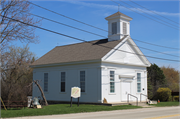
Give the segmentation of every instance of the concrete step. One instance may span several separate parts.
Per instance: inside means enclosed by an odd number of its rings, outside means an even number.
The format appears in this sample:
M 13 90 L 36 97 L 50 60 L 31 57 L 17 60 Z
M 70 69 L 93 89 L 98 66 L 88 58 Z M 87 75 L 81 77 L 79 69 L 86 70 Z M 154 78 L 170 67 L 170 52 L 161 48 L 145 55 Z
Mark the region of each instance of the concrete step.
M 148 102 L 139 102 L 138 101 L 138 106 L 145 107 L 152 107 L 146 103 Z M 130 102 L 130 105 L 132 105 L 136 106 L 137 104 L 136 102 Z
M 110 106 L 114 106 L 123 105 L 132 105 L 137 106 L 137 102 L 128 102 L 130 103 L 124 102 L 117 103 L 119 102 L 115 103 L 106 103 Z M 145 107 L 153 107 L 151 105 L 147 104 L 147 102 L 138 102 L 138 106 Z
M 123 105 L 129 105 L 129 103 L 114 103 L 110 106 L 114 106 Z
M 124 102 L 125 103 L 120 102 L 122 103 L 112 103 L 111 106 L 124 105 L 135 105 L 136 107 L 137 103 L 137 102 L 128 102 L 130 103 Z M 138 107 L 139 106 L 147 106 L 149 105 L 145 102 L 138 102 Z

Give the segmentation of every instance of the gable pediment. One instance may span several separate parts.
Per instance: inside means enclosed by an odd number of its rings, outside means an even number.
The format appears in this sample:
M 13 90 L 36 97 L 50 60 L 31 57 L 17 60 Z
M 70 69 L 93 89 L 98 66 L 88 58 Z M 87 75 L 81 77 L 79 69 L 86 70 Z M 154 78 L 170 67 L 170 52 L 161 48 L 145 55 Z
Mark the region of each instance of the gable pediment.
M 134 42 L 130 37 L 129 37 L 125 39 L 120 43 L 113 49 L 102 58 L 102 61 L 114 62 L 124 64 L 141 65 L 143 66 L 148 65 L 150 65 L 149 61 L 146 58 Z

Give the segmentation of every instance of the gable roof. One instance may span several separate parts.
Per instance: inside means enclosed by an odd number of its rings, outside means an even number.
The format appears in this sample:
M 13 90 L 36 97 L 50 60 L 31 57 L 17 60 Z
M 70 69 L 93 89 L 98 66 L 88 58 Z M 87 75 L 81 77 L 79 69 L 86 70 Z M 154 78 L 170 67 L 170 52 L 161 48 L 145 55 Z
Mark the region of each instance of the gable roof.
M 118 11 L 118 12 L 115 13 L 105 18 L 106 19 L 117 16 L 121 16 L 119 15 L 124 16 L 128 18 L 132 19 L 132 18 Z
M 50 64 L 64 63 L 69 62 L 84 61 L 91 60 L 95 60 L 100 59 L 104 56 L 110 51 L 111 51 L 111 48 L 113 48 L 117 45 L 124 39 L 128 36 L 124 36 L 122 39 L 114 41 L 108 41 L 108 39 L 104 39 L 92 41 L 80 43 L 68 45 L 62 46 L 58 46 L 53 49 L 44 55 L 34 62 L 31 66 L 39 65 Z
M 141 66 L 150 67 L 151 64 L 136 44 L 131 37 L 127 37 L 122 41 L 124 42 L 120 42 L 114 49 L 120 49 L 118 50 L 122 52 L 118 52 L 117 50 L 113 50 L 113 49 L 102 58 L 102 61 L 105 62 L 110 62 L 108 61 L 120 64 L 132 65 L 136 65 L 137 67 L 137 65 Z M 125 49 L 122 47 L 125 46 Z M 127 55 L 124 54 L 129 54 Z M 114 55 L 115 57 L 112 56 Z M 112 59 L 109 59 L 110 58 Z

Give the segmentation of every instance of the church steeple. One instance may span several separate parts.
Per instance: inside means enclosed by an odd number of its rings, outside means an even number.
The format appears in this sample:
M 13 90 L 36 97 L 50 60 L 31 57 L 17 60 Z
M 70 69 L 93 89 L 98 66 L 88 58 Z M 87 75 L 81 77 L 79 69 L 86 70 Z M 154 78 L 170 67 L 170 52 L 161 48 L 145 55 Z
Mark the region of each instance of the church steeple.
M 117 40 L 121 39 L 121 37 L 122 39 L 124 35 L 130 35 L 130 22 L 132 19 L 132 18 L 118 11 L 118 12 L 109 16 L 105 18 L 108 22 L 108 41 Z

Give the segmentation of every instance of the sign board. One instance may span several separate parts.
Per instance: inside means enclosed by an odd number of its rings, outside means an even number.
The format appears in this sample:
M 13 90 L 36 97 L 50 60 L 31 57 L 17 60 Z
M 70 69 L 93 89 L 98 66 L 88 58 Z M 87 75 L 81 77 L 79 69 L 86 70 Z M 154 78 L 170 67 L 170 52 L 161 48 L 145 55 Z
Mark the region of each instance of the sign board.
M 81 88 L 77 87 L 72 87 L 71 90 L 71 97 L 76 98 L 80 97 L 81 95 Z

